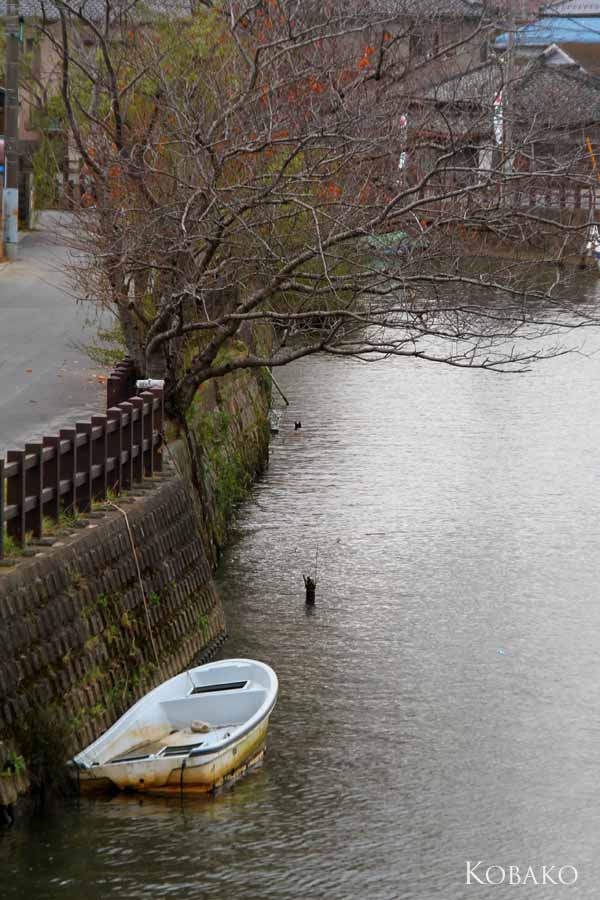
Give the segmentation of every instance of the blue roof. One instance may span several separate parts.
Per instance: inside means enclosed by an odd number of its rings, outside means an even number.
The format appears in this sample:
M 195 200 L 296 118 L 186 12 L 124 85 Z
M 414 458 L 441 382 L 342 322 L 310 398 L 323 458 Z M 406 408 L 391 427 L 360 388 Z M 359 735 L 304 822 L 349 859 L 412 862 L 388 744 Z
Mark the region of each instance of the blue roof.
M 546 46 L 553 43 L 559 44 L 572 43 L 600 44 L 600 16 L 571 18 L 567 17 L 550 17 L 541 19 L 516 31 L 515 36 L 515 42 L 517 46 Z M 503 33 L 496 39 L 495 46 L 501 48 L 508 47 L 508 33 Z

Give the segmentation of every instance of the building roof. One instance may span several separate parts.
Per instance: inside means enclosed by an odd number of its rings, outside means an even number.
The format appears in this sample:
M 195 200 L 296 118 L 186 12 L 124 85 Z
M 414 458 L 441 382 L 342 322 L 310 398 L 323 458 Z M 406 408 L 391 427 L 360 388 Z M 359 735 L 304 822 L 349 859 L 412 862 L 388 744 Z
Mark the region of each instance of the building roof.
M 542 47 L 554 43 L 559 45 L 576 43 L 593 44 L 600 44 L 600 14 L 599 16 L 565 17 L 545 17 L 531 24 L 519 29 L 515 32 L 515 46 L 520 47 Z M 507 47 L 509 36 L 508 32 L 496 37 L 495 46 L 501 49 Z
M 541 14 L 545 17 L 552 16 L 567 17 L 579 17 L 600 16 L 600 0 L 556 0 L 542 7 Z
M 529 19 L 540 14 L 540 11 L 545 5 L 542 0 L 493 0 L 493 4 L 497 11 L 506 17 L 509 12 L 514 12 L 518 22 Z
M 498 0 L 361 0 L 361 12 L 367 16 L 403 18 L 404 16 L 416 19 L 424 20 L 440 18 L 451 18 L 472 19 L 491 18 L 491 13 L 495 12 Z M 137 7 L 143 16 L 153 12 L 160 14 L 170 13 L 178 16 L 189 17 L 198 5 L 198 0 L 111 0 L 110 9 L 112 18 L 117 17 L 120 5 L 129 15 Z M 19 0 L 19 14 L 28 18 L 45 18 L 54 22 L 58 17 L 57 11 L 61 0 Z M 104 18 L 106 7 L 106 0 L 69 0 L 69 5 L 76 10 L 80 9 L 88 17 L 92 19 Z M 7 15 L 7 0 L 0 0 L 0 18 Z
M 482 64 L 468 73 L 458 75 L 430 88 L 426 94 L 426 98 L 444 104 L 463 104 L 486 105 L 492 103 L 503 81 L 504 75 L 504 69 L 500 59 L 496 59 Z
M 439 16 L 481 17 L 489 3 L 489 0 L 369 0 L 368 5 L 373 12 L 400 17 L 405 16 L 424 18 Z
M 119 5 L 126 11 L 131 12 L 137 5 L 141 11 L 154 11 L 158 13 L 176 12 L 180 15 L 190 15 L 194 4 L 194 0 L 140 0 L 111 0 L 110 8 L 112 17 L 118 15 Z M 51 20 L 56 20 L 58 4 L 51 0 L 19 0 L 19 14 L 29 18 L 40 18 L 44 16 Z M 87 16 L 91 18 L 104 16 L 106 5 L 105 0 L 72 0 L 70 5 L 75 9 L 80 10 Z M 7 16 L 7 0 L 0 0 L 0 17 Z
M 491 0 L 369 0 L 365 5 L 371 12 L 388 15 L 429 17 L 442 16 L 480 17 L 491 4 Z M 56 17 L 57 4 L 52 0 L 19 0 L 19 11 L 22 16 L 39 17 L 44 13 L 51 18 Z M 154 9 L 160 12 L 175 8 L 188 13 L 197 5 L 194 0 L 139 0 L 138 5 L 147 9 Z M 105 7 L 105 0 L 71 0 L 71 5 L 75 8 L 80 8 L 89 15 L 90 10 L 101 12 Z M 123 8 L 129 10 L 136 6 L 136 0 L 121 0 Z M 7 0 L 0 0 L 0 16 L 6 15 Z M 119 3 L 112 1 L 111 10 L 116 14 Z
M 551 65 L 542 54 L 531 61 L 516 61 L 511 101 L 516 114 L 530 120 L 534 117 L 538 125 L 546 124 L 555 127 L 573 127 L 600 122 L 600 78 L 588 74 L 577 65 Z M 472 107 L 493 109 L 494 100 L 504 86 L 505 76 L 505 67 L 501 59 L 495 59 L 481 65 L 467 74 L 450 79 L 430 89 L 426 98 L 445 105 L 454 105 L 458 108 Z

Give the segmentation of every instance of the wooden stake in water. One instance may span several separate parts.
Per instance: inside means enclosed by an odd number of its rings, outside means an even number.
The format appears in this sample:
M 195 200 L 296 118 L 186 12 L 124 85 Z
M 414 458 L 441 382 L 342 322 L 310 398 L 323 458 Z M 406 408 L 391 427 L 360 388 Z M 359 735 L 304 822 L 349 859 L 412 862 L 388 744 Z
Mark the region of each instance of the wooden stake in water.
M 315 561 L 314 577 L 308 576 L 303 576 L 305 587 L 306 597 L 305 604 L 311 606 L 315 605 L 315 598 L 317 581 L 318 565 L 318 548 L 317 546 Z

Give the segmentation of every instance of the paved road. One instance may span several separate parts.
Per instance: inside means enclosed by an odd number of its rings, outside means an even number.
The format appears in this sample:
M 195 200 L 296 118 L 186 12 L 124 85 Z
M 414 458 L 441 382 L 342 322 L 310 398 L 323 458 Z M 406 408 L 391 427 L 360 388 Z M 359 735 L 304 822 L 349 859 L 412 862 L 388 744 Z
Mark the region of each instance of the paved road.
M 45 229 L 26 236 L 20 244 L 20 257 L 18 261 L 0 266 L 0 457 L 10 448 L 20 449 L 25 441 L 38 439 L 44 434 L 55 434 L 58 429 L 88 418 L 90 414 L 103 412 L 105 387 L 101 380 L 107 371 L 89 360 L 80 344 L 94 343 L 95 327 L 85 321 L 93 314 L 89 304 L 79 304 L 69 295 L 64 273 L 67 251 L 55 238 L 55 222 L 47 215 L 44 221 Z

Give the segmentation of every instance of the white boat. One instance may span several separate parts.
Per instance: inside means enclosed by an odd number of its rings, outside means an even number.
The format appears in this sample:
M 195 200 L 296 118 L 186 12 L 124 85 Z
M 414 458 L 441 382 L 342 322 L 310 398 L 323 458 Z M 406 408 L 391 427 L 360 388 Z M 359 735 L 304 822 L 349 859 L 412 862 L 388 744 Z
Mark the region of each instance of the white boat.
M 248 659 L 230 659 L 196 667 L 171 678 L 147 694 L 133 706 L 109 730 L 72 759 L 80 786 L 83 790 L 112 788 L 153 793 L 207 792 L 239 777 L 262 760 L 266 743 L 269 718 L 277 699 L 278 681 L 275 672 L 266 664 Z

